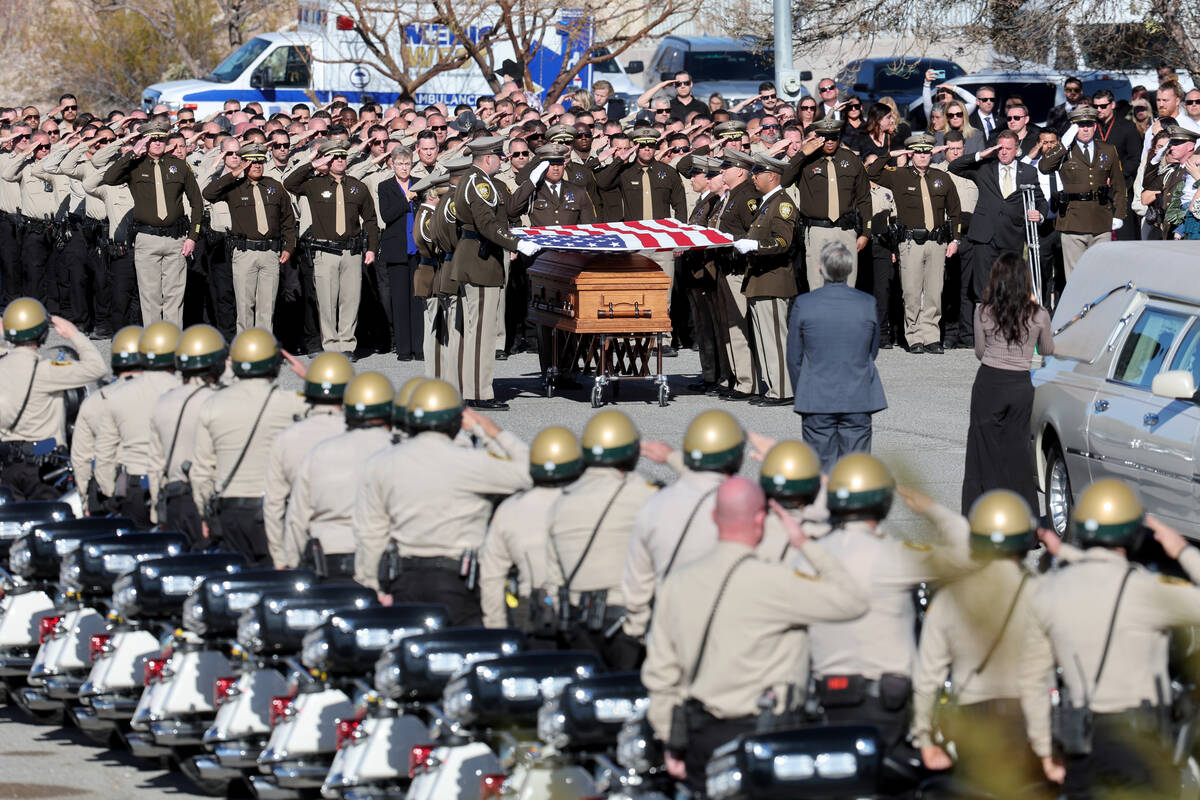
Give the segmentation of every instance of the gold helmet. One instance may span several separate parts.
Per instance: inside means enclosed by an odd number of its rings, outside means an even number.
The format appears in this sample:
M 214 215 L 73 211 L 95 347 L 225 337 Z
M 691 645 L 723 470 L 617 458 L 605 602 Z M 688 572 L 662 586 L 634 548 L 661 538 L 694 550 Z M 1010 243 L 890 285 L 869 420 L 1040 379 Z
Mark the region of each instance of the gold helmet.
M 628 416 L 618 410 L 605 410 L 594 415 L 587 424 L 582 437 L 583 457 L 585 465 L 611 466 L 637 460 L 640 453 L 640 440 L 638 431 Z
M 264 329 L 255 327 L 246 329 L 236 336 L 232 344 L 230 355 L 234 373 L 239 377 L 250 377 L 273 376 L 277 373 L 281 357 L 278 345 L 273 335 Z
M 349 383 L 355 374 L 354 368 L 347 356 L 339 352 L 324 352 L 314 358 L 309 366 L 305 380 L 304 394 L 308 399 L 318 401 L 336 401 L 342 398 Z
M 1083 491 L 1071 514 L 1072 527 L 1079 542 L 1085 546 L 1135 547 L 1141 535 L 1144 518 L 1144 510 L 1141 502 L 1134 490 L 1126 483 L 1117 479 L 1107 478 L 1096 481 Z
M 827 504 L 831 514 L 843 520 L 855 518 L 880 520 L 885 517 L 892 503 L 895 481 L 887 467 L 879 459 L 862 452 L 844 455 L 834 466 L 829 475 L 827 490 Z
M 39 341 L 47 334 L 49 327 L 49 317 L 44 307 L 37 299 L 22 297 L 14 300 L 6 307 L 3 318 L 4 337 L 13 344 L 33 341 Z
M 112 339 L 110 353 L 110 362 L 114 372 L 139 368 L 142 364 L 141 355 L 139 351 L 139 340 L 143 330 L 140 326 L 126 326 L 118 331 Z
M 708 410 L 696 416 L 687 428 L 683 442 L 683 455 L 685 464 L 691 469 L 696 470 L 736 472 L 741 466 L 746 438 L 745 433 L 735 418 L 724 410 Z
M 551 426 L 542 430 L 535 438 L 530 447 L 530 474 L 536 483 L 558 483 L 576 478 L 583 470 L 582 449 L 576 436 L 567 428 L 560 426 Z
M 460 430 L 463 407 L 463 401 L 455 388 L 445 381 L 438 379 L 430 379 L 424 381 L 414 389 L 408 404 L 408 426 L 415 431 L 428 430 L 437 430 L 454 435 Z
M 415 389 L 427 379 L 423 376 L 416 376 L 405 381 L 396 392 L 393 401 L 393 422 L 405 428 L 407 427 L 408 403 Z
M 148 369 L 164 369 L 173 367 L 175 363 L 175 352 L 180 339 L 180 330 L 176 325 L 164 320 L 153 323 L 145 328 L 140 335 L 138 349 L 142 356 L 144 366 Z
M 360 374 L 354 377 L 345 388 L 343 399 L 346 421 L 351 425 L 371 420 L 390 420 L 394 393 L 391 382 L 380 373 L 371 371 Z
M 208 369 L 216 364 L 223 363 L 229 354 L 224 337 L 215 327 L 205 324 L 195 324 L 184 330 L 175 352 L 175 367 L 182 372 L 191 372 Z
M 767 496 L 787 505 L 805 506 L 811 504 L 820 491 L 820 461 L 811 447 L 801 441 L 787 440 L 776 443 L 765 455 L 760 471 L 759 484 Z
M 973 504 L 968 514 L 970 529 L 970 549 L 975 556 L 1020 555 L 1034 548 L 1037 542 L 1036 528 L 1037 524 L 1027 502 L 1019 495 L 1011 490 L 995 489 L 982 494 Z

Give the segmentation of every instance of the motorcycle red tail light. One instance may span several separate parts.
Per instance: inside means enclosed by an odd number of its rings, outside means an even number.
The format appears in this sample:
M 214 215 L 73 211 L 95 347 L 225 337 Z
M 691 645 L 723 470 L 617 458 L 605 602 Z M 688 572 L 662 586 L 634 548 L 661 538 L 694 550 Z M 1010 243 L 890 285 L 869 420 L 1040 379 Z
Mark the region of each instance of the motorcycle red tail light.
M 479 793 L 480 800 L 501 800 L 504 783 L 508 776 L 505 774 L 486 774 L 481 777 L 480 795 Z
M 336 748 L 341 749 L 344 743 L 352 739 L 362 723 L 362 719 L 353 718 L 348 719 L 338 719 L 335 721 L 336 729 Z
M 54 634 L 54 630 L 63 617 L 59 616 L 48 616 L 39 619 L 39 644 L 43 644 L 47 638 L 52 638 Z
M 270 705 L 269 722 L 272 728 L 280 721 L 289 715 L 294 698 L 293 695 L 272 697 Z
M 410 779 L 414 778 L 419 774 L 424 772 L 430 765 L 435 746 L 431 744 L 414 745 L 410 750 L 409 759 L 409 775 Z
M 105 648 L 112 637 L 107 634 L 96 634 L 89 637 L 89 660 L 94 663 L 100 656 L 104 654 Z
M 154 682 L 160 679 L 164 668 L 167 662 L 167 658 L 160 654 L 154 657 L 147 658 L 144 663 L 144 685 L 149 686 Z
M 214 682 L 214 704 L 217 708 L 225 701 L 232 690 L 236 685 L 238 678 L 231 676 L 217 678 Z

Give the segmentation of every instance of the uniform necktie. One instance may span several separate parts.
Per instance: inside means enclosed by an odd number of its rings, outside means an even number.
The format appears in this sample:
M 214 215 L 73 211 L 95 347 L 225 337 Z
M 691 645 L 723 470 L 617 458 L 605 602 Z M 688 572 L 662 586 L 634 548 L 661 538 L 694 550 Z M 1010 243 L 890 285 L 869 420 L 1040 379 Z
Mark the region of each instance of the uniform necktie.
M 335 232 L 339 237 L 344 236 L 347 230 L 344 191 L 343 183 L 337 180 L 336 187 Z
M 919 176 L 920 180 L 922 202 L 924 221 L 924 226 L 927 231 L 932 231 L 934 227 L 934 217 L 930 195 L 927 180 L 927 173 Z
M 651 189 L 649 174 L 649 167 L 642 167 L 642 219 L 654 219 L 653 207 Z
M 256 225 L 259 234 L 265 236 L 268 232 L 268 224 L 265 209 L 265 205 L 262 197 L 260 184 L 257 182 L 252 182 L 252 196 L 254 201 Z
M 1008 198 L 1015 190 L 1011 165 L 1002 165 L 1003 176 L 1002 185 L 1002 191 L 1003 197 Z
M 560 184 L 556 183 L 552 185 L 552 193 L 556 201 L 560 200 Z
M 827 158 L 827 176 L 828 186 L 827 190 L 828 200 L 828 206 L 827 211 L 830 221 L 836 221 L 840 216 L 840 212 L 837 177 L 832 156 Z
M 154 165 L 155 196 L 156 200 L 156 212 L 158 220 L 165 220 L 167 217 L 167 211 L 161 161 L 155 160 Z

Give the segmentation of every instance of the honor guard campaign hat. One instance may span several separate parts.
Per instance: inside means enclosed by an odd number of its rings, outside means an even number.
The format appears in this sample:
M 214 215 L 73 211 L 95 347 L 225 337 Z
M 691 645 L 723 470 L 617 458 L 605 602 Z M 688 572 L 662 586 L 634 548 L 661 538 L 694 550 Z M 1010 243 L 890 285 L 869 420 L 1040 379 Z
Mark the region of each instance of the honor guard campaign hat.
M 472 157 L 466 156 L 449 159 L 442 163 L 442 167 L 446 170 L 448 177 L 460 174 L 470 169 L 473 165 Z
M 502 137 L 496 136 L 478 138 L 467 143 L 467 147 L 471 154 L 476 157 L 487 155 L 503 155 L 503 148 L 505 140 Z
M 734 167 L 748 170 L 753 169 L 755 165 L 755 161 L 754 157 L 746 153 L 740 151 L 725 149 L 722 154 L 722 164 L 723 168 L 729 168 Z
M 788 162 L 771 157 L 763 153 L 758 153 L 754 158 L 753 172 L 771 172 L 781 174 L 788 166 Z
M 1098 112 L 1093 108 L 1089 106 L 1080 106 L 1075 108 L 1068 114 L 1068 118 L 1071 123 L 1078 124 L 1095 124 L 1098 120 Z
M 267 151 L 265 145 L 252 143 L 239 148 L 238 153 L 239 157 L 248 162 L 253 163 L 265 163 L 267 155 Z
M 340 157 L 344 157 L 348 155 L 348 142 L 343 139 L 331 139 L 321 144 L 318 148 L 318 155 L 322 157 L 329 157 L 333 158 Z
M 578 137 L 574 127 L 563 124 L 556 124 L 547 129 L 546 134 L 546 139 L 551 142 L 572 143 Z
M 535 151 L 536 156 L 541 160 L 546 161 L 552 164 L 559 164 L 563 163 L 571 150 L 563 144 L 556 142 L 552 142 L 538 147 Z
M 920 153 L 924 153 L 931 152 L 936 143 L 936 139 L 931 134 L 925 133 L 917 133 L 905 139 L 904 144 L 905 148 Z
M 831 117 L 827 117 L 823 119 L 813 123 L 809 128 L 807 132 L 814 133 L 827 138 L 836 138 L 840 137 L 843 126 L 843 121 Z
M 746 135 L 746 124 L 739 120 L 729 120 L 716 125 L 713 129 L 713 133 L 720 139 L 743 139 Z
M 631 132 L 630 137 L 633 143 L 640 145 L 657 145 L 659 141 L 659 135 L 656 129 L 648 127 L 637 127 Z
M 171 132 L 170 126 L 162 122 L 150 122 L 139 127 L 139 133 L 150 139 L 161 138 L 167 137 Z

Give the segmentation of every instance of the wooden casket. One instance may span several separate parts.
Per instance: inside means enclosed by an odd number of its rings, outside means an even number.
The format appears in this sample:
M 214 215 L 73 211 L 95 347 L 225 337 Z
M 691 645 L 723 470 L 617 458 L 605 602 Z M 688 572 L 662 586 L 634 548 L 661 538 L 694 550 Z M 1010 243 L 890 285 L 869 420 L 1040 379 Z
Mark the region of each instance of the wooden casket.
M 632 335 L 672 331 L 667 307 L 671 284 L 669 277 L 650 258 L 634 253 L 543 251 L 528 271 L 531 295 L 529 317 L 534 323 L 572 333 L 589 334 Z

